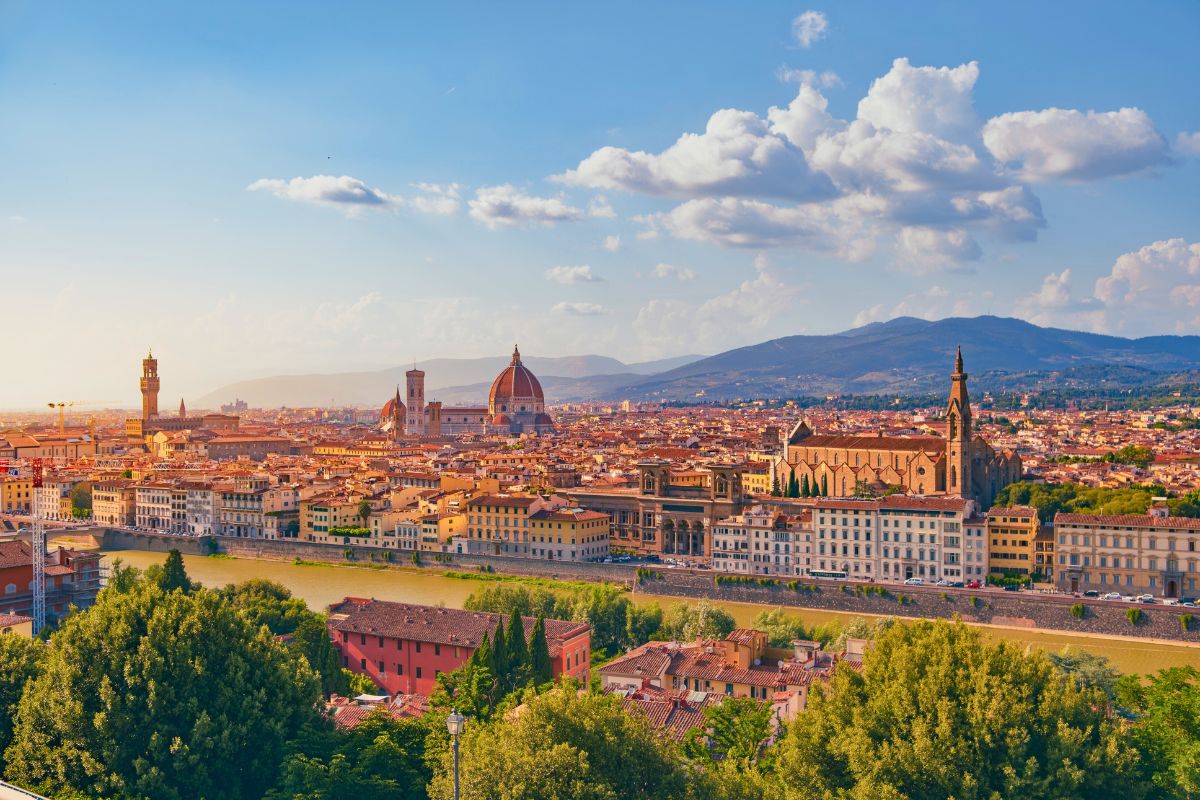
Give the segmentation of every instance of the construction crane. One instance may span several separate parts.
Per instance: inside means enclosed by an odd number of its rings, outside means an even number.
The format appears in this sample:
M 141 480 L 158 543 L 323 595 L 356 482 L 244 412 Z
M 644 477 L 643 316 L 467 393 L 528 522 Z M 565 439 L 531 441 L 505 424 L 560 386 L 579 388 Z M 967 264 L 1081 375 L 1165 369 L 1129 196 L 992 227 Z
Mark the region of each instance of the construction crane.
M 64 401 L 62 402 L 54 402 L 48 403 L 48 407 L 52 409 L 58 408 L 59 413 L 59 430 L 60 434 L 65 434 L 65 408 L 80 404 L 76 401 Z
M 31 547 L 32 553 L 33 627 L 35 636 L 44 627 L 46 620 L 46 531 L 41 509 L 41 504 L 37 502 L 37 489 L 43 486 L 44 474 L 44 463 L 42 459 L 31 459 L 32 483 L 34 489 L 33 516 L 33 529 Z

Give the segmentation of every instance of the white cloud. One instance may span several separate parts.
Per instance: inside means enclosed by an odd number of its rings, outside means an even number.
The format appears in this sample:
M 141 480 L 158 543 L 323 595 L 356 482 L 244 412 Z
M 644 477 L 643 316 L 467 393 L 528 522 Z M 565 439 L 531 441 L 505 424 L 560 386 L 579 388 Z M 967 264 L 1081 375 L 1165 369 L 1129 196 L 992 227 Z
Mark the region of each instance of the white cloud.
M 894 303 L 880 303 L 858 312 L 853 323 L 855 327 L 905 316 L 933 320 L 953 316 L 974 316 L 988 309 L 993 299 L 993 292 L 987 291 L 978 294 L 958 291 L 952 292 L 941 285 L 933 285 L 927 289 L 906 295 Z
M 962 228 L 940 229 L 921 226 L 902 227 L 897 238 L 897 257 L 900 264 L 905 265 L 920 273 L 955 267 L 965 262 L 978 260 L 983 253 L 977 242 Z
M 460 186 L 456 183 L 444 185 L 428 183 L 416 183 L 412 185 L 424 194 L 406 200 L 408 205 L 420 212 L 448 216 L 457 213 L 460 207 Z
M 619 250 L 621 246 L 621 237 L 618 235 L 610 235 L 605 237 L 603 244 L 604 249 L 609 252 L 615 252 Z
M 691 280 L 695 277 L 695 273 L 691 268 L 677 266 L 665 263 L 659 263 L 653 268 L 652 273 L 655 277 L 662 279 L 675 279 L 681 281 L 686 281 Z
M 546 280 L 566 285 L 594 282 L 603 282 L 603 278 L 593 273 L 591 265 L 580 265 L 578 266 L 557 266 L 547 269 L 544 274 Z
M 596 218 L 616 218 L 616 212 L 603 195 L 598 195 L 588 202 L 587 210 L 588 216 Z
M 978 118 L 973 106 L 973 88 L 979 76 L 979 66 L 974 61 L 954 67 L 913 67 L 907 58 L 896 58 L 888 73 L 874 81 L 858 107 L 858 119 L 871 123 L 875 128 L 904 133 L 923 133 L 958 142 L 973 136 L 978 127 Z
M 595 316 L 607 313 L 607 310 L 602 306 L 598 304 L 585 302 L 572 302 L 564 301 L 554 305 L 551 309 L 553 313 L 575 316 Z
M 577 168 L 555 177 L 562 182 L 594 188 L 623 190 L 648 194 L 689 197 L 715 194 L 732 195 L 750 195 L 807 199 L 832 196 L 835 189 L 826 177 L 811 172 L 802 151 L 768 129 L 768 124 L 752 112 L 724 109 L 712 114 L 703 134 L 686 133 L 660 155 L 605 146 L 581 161 Z
M 725 350 L 737 343 L 755 341 L 766 335 L 774 335 L 770 326 L 794 307 L 800 288 L 783 283 L 767 269 L 756 269 L 756 276 L 742 283 L 731 291 L 698 304 L 669 299 L 651 299 L 639 310 L 633 325 L 640 341 L 647 343 L 642 355 L 649 357 L 698 349 L 702 351 Z
M 1041 111 L 1025 111 L 1008 113 L 990 119 L 983 128 L 983 143 L 998 160 L 1012 165 L 1024 180 L 1038 181 L 1057 179 L 1083 181 L 1140 172 L 1168 161 L 1168 144 L 1144 112 L 1136 108 L 1123 108 L 1118 111 L 1101 112 L 1052 108 Z
M 829 70 L 819 72 L 811 69 L 798 69 L 785 66 L 780 66 L 776 71 L 776 76 L 781 82 L 830 88 L 840 87 L 845 84 L 837 73 Z
M 1095 282 L 1094 297 L 1104 304 L 1112 329 L 1137 332 L 1148 332 L 1162 329 L 1164 325 L 1172 325 L 1178 333 L 1200 333 L 1200 242 L 1188 243 L 1183 237 L 1167 240 L 1160 240 L 1117 258 L 1110 273 Z
M 348 176 L 317 175 L 309 178 L 297 177 L 290 180 L 272 179 L 257 179 L 246 188 L 251 191 L 267 191 L 283 199 L 336 206 L 349 213 L 368 207 L 384 208 L 396 205 L 400 199 L 367 185 L 361 180 Z
M 1180 132 L 1176 138 L 1176 149 L 1181 153 L 1194 156 L 1200 156 L 1200 131 L 1195 132 Z
M 808 10 L 793 19 L 792 32 L 794 37 L 801 47 L 806 48 L 826 37 L 828 30 L 828 22 L 826 17 L 821 11 Z
M 584 211 L 570 205 L 560 198 L 549 198 L 533 196 L 522 193 L 510 184 L 496 185 L 476 189 L 475 198 L 469 201 L 470 217 L 492 229 L 537 223 L 551 225 L 560 222 L 582 220 L 585 215 Z

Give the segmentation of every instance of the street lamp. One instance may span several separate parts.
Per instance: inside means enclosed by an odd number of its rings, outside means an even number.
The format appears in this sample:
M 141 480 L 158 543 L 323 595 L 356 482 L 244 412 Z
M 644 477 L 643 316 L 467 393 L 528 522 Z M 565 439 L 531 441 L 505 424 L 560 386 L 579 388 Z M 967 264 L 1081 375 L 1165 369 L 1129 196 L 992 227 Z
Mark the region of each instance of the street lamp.
M 454 785 L 453 800 L 459 800 L 459 737 L 465 727 L 466 718 L 455 710 L 453 708 L 446 721 L 447 728 L 452 738 Z

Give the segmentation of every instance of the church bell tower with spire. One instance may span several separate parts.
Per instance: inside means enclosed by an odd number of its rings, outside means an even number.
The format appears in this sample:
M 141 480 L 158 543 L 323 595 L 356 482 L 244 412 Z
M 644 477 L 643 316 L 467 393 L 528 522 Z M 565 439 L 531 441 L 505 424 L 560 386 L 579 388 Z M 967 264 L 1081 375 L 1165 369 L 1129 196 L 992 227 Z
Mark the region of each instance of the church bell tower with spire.
M 957 351 L 954 371 L 951 376 L 952 383 L 946 416 L 948 427 L 946 493 L 967 498 L 973 498 L 971 443 L 972 439 L 972 417 L 967 387 L 968 374 L 964 370 L 962 354 L 960 346 Z

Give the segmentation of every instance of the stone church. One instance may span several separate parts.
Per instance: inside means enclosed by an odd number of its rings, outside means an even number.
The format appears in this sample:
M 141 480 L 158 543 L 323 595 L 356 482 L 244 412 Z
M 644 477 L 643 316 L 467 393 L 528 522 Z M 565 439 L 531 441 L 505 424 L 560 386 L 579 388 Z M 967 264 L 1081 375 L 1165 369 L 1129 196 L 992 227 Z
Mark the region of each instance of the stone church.
M 784 486 L 792 475 L 814 489 L 822 488 L 829 497 L 853 496 L 861 483 L 876 491 L 898 486 L 909 494 L 931 496 L 958 496 L 975 500 L 983 508 L 989 507 L 1001 488 L 1020 479 L 1023 469 L 1019 455 L 1009 450 L 998 452 L 973 432 L 972 416 L 962 356 L 960 348 L 957 354 L 946 415 L 947 436 L 896 437 L 856 434 L 818 434 L 803 419 L 792 430 L 775 465 L 775 475 Z

